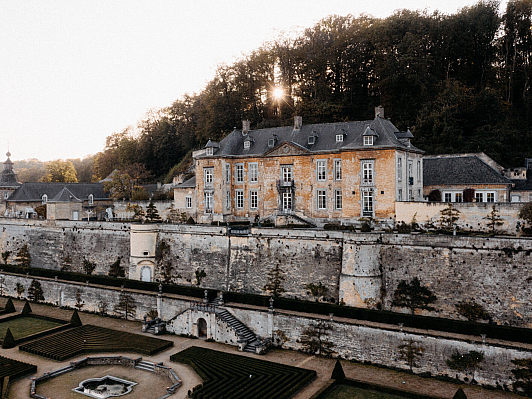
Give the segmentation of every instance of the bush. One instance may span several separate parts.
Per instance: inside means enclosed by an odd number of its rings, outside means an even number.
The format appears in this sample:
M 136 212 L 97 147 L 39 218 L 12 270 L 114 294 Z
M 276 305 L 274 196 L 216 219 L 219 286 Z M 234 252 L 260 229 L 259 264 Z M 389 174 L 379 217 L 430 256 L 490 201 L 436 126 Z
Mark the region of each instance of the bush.
M 364 222 L 361 227 L 361 232 L 371 232 L 372 229 L 371 228 L 370 224 L 368 222 Z

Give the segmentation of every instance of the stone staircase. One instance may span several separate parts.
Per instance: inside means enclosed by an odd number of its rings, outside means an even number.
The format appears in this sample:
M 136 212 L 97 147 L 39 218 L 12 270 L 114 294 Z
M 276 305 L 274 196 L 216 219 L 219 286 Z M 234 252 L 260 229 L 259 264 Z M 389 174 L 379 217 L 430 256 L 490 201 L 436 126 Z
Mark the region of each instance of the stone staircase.
M 229 312 L 227 310 L 218 308 L 216 311 L 216 315 L 222 320 L 230 327 L 236 332 L 243 344 L 243 351 L 253 353 L 257 353 L 257 347 L 262 348 L 264 344 L 249 328 L 237 319 Z
M 138 369 L 150 372 L 155 372 L 155 363 L 150 362 L 142 360 L 140 362 L 139 361 L 135 367 L 137 369 Z

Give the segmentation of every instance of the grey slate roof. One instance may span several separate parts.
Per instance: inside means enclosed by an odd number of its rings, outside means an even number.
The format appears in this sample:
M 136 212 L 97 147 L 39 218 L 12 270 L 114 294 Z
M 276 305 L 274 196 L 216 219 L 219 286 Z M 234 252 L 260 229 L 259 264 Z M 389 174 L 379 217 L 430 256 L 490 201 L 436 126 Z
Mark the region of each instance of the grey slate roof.
M 175 186 L 175 188 L 195 188 L 196 186 L 196 176 L 194 176 L 189 179 Z
M 99 183 L 24 183 L 16 190 L 15 190 L 8 200 L 10 202 L 24 202 L 41 201 L 43 194 L 46 194 L 49 199 L 54 198 L 65 188 L 66 188 L 76 197 L 81 200 L 88 200 L 88 196 L 92 193 L 94 201 L 108 199 L 109 195 L 104 190 L 103 184 Z
M 9 158 L 11 154 L 10 154 L 8 150 L 7 154 L 7 159 L 4 163 L 4 167 L 0 175 L 0 187 L 18 187 L 22 184 L 18 182 L 16 173 L 13 170 L 13 163 Z
M 527 179 L 512 179 L 511 181 L 514 185 L 514 186 L 513 190 L 518 191 L 532 191 L 532 179 L 531 177 L 527 177 Z
M 395 135 L 400 132 L 389 120 L 378 117 L 373 120 L 350 122 L 344 122 L 304 125 L 299 129 L 290 126 L 252 130 L 245 137 L 240 130 L 235 130 L 227 136 L 219 143 L 220 148 L 214 152 L 214 157 L 227 156 L 260 156 L 273 148 L 268 146 L 268 139 L 276 137 L 275 147 L 285 142 L 293 143 L 313 153 L 340 151 L 346 149 L 391 148 L 396 148 L 420 152 L 424 152 L 414 146 L 401 143 Z M 375 133 L 374 146 L 363 146 L 363 135 L 368 125 Z M 244 149 L 244 140 L 250 138 L 254 139 L 249 149 Z M 309 145 L 307 138 L 312 135 L 317 136 L 315 144 Z M 345 139 L 341 142 L 336 142 L 336 134 L 343 134 Z M 205 154 L 199 157 L 207 157 Z
M 82 200 L 78 199 L 68 188 L 64 187 L 63 188 L 63 189 L 52 199 L 48 202 L 82 202 Z
M 423 183 L 426 186 L 441 185 L 461 185 L 484 184 L 506 184 L 510 185 L 511 181 L 476 156 L 460 156 L 433 157 L 427 157 L 423 158 Z

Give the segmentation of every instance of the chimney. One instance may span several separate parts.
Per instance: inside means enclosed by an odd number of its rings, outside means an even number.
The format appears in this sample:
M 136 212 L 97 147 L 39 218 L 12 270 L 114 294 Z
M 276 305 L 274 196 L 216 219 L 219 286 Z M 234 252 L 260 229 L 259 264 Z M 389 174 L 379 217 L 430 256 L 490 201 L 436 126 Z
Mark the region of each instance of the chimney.
M 380 117 L 380 118 L 384 118 L 384 107 L 381 105 L 377 106 L 379 107 L 375 107 L 375 118 Z
M 247 135 L 250 129 L 250 121 L 248 120 L 243 120 L 242 123 L 242 133 L 244 136 Z
M 300 129 L 302 126 L 302 116 L 294 116 L 294 129 Z

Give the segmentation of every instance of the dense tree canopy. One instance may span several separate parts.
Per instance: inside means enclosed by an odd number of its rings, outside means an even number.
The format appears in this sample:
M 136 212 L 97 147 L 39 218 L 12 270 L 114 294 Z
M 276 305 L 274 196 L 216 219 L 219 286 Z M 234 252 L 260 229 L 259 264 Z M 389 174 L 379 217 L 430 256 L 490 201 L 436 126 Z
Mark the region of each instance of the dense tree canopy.
M 301 32 L 284 35 L 230 64 L 219 65 L 212 79 L 201 92 L 183 97 L 165 108 L 151 111 L 135 126 L 109 136 L 104 150 L 94 157 L 93 180 L 103 179 L 116 169 L 132 175 L 128 168 L 134 164 L 141 164 L 149 174 L 139 180 L 171 180 L 171 170 L 187 171 L 179 163 L 191 150 L 200 148 L 210 139 L 219 140 L 241 124 L 241 119 L 250 119 L 252 128 L 291 124 L 293 115 L 302 115 L 304 123 L 372 119 L 374 106 L 384 105 L 386 114 L 400 130 L 411 129 L 415 136 L 414 144 L 429 153 L 483 151 L 505 166 L 521 166 L 532 143 L 531 117 L 532 35 L 532 0 L 510 0 L 501 16 L 498 0 L 485 0 L 450 15 L 402 10 L 382 20 L 368 16 L 330 16 Z M 275 88 L 281 88 L 285 95 L 280 99 L 273 95 Z

